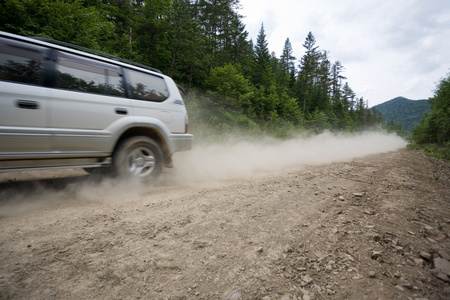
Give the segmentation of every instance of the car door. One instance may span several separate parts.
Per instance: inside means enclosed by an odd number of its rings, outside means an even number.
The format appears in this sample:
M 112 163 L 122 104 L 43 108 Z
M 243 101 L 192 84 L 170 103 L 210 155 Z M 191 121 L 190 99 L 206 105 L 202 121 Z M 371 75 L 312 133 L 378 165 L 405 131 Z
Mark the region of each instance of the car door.
M 48 50 L 44 47 L 6 37 L 0 37 L 0 159 L 20 159 L 30 157 L 45 156 L 49 155 L 50 145 L 49 116 L 50 106 L 48 96 L 48 88 L 44 87 L 44 72 Z
M 51 92 L 52 105 L 51 122 L 53 133 L 52 150 L 57 153 L 75 156 L 100 156 L 107 155 L 110 150 L 111 140 L 110 126 L 130 114 L 129 99 L 125 97 L 125 91 L 120 68 L 91 58 L 69 53 L 59 52 L 56 64 L 56 87 Z

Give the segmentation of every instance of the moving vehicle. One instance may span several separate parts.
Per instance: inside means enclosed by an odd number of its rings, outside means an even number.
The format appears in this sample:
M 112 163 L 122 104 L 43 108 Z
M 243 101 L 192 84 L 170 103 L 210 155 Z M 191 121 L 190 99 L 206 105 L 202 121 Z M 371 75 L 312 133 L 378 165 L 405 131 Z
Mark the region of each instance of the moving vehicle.
M 80 167 L 92 173 L 107 173 L 144 178 L 156 178 L 165 166 L 172 167 L 172 153 L 192 149 L 193 136 L 188 133 L 188 116 L 179 88 L 171 78 L 154 69 L 91 50 L 56 41 L 25 37 L 0 31 L 0 172 L 56 168 L 69 168 Z

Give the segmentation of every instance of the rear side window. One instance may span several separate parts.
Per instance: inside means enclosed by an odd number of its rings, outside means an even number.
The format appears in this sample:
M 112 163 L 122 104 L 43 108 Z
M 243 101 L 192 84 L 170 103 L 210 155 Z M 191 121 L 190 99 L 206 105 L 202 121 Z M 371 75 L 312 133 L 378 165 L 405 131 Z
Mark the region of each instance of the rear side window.
M 163 78 L 161 77 L 133 70 L 127 70 L 129 83 L 129 87 L 131 98 L 140 100 L 153 101 L 160 102 L 165 100 L 169 97 L 169 93 L 165 82 Z
M 45 48 L 30 44 L 5 38 L 0 38 L 0 80 L 10 81 L 38 85 L 42 84 L 43 80 L 43 71 L 45 60 Z
M 125 97 L 125 91 L 122 76 L 121 77 L 119 67 L 100 62 L 95 60 L 66 53 L 59 53 L 56 65 L 57 75 L 57 82 L 56 87 L 69 90 L 92 93 Z

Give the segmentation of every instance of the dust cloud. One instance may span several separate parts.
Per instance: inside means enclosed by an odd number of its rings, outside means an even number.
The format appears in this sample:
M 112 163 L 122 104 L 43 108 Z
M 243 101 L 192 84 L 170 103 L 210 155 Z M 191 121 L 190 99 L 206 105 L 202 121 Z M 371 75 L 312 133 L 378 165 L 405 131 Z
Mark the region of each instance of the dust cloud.
M 283 141 L 268 138 L 257 141 L 234 138 L 227 143 L 198 146 L 188 152 L 177 153 L 174 158 L 176 171 L 173 175 L 177 182 L 205 182 L 215 180 L 221 180 L 246 177 L 308 165 L 313 165 L 347 161 L 370 154 L 384 153 L 397 150 L 405 147 L 408 143 L 397 135 L 378 132 L 367 132 L 356 134 L 337 134 L 327 132 L 309 137 L 300 137 Z
M 405 147 L 407 143 L 401 137 L 375 132 L 367 132 L 359 134 L 336 134 L 327 132 L 318 135 L 281 141 L 276 139 L 266 138 L 261 139 L 234 137 L 225 142 L 220 143 L 197 145 L 190 151 L 174 154 L 174 168 L 165 170 L 157 183 L 143 184 L 142 182 L 91 176 L 80 169 L 33 171 L 35 172 L 5 173 L 0 178 L 0 217 L 44 209 L 51 207 L 61 207 L 100 204 L 108 205 L 127 202 L 155 196 L 160 191 L 165 191 L 188 186 L 218 184 L 225 180 L 246 178 L 291 169 L 298 169 L 308 165 L 314 165 L 345 161 L 371 154 L 391 152 Z

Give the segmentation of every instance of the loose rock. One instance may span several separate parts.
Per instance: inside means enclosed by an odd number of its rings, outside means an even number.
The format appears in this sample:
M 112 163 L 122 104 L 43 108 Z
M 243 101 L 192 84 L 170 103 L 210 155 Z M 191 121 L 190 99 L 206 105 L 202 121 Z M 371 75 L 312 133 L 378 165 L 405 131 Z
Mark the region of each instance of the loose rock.
M 441 250 L 440 252 L 439 250 L 439 255 L 444 259 L 450 261 L 450 255 L 446 252 Z
M 438 273 L 436 276 L 437 278 L 442 280 L 446 282 L 450 282 L 450 280 L 448 276 L 446 274 L 442 273 Z
M 415 265 L 419 266 L 423 266 L 424 262 L 423 259 L 419 258 L 415 258 L 414 261 Z
M 424 258 L 424 259 L 429 261 L 431 258 L 431 254 L 430 254 L 426 252 L 423 251 L 419 253 L 420 257 Z
M 241 294 L 241 292 L 237 290 L 236 290 L 232 292 L 231 292 L 226 299 L 227 300 L 240 300 L 242 299 Z
M 313 278 L 312 278 L 308 275 L 306 275 L 302 277 L 302 280 L 307 284 L 309 284 L 313 282 Z
M 371 255 L 371 258 L 375 260 L 381 257 L 382 256 L 382 252 L 378 251 L 373 251 Z
M 443 273 L 447 275 L 450 275 L 450 262 L 444 259 L 440 258 L 435 258 L 434 261 L 435 268 L 439 271 L 437 272 Z

